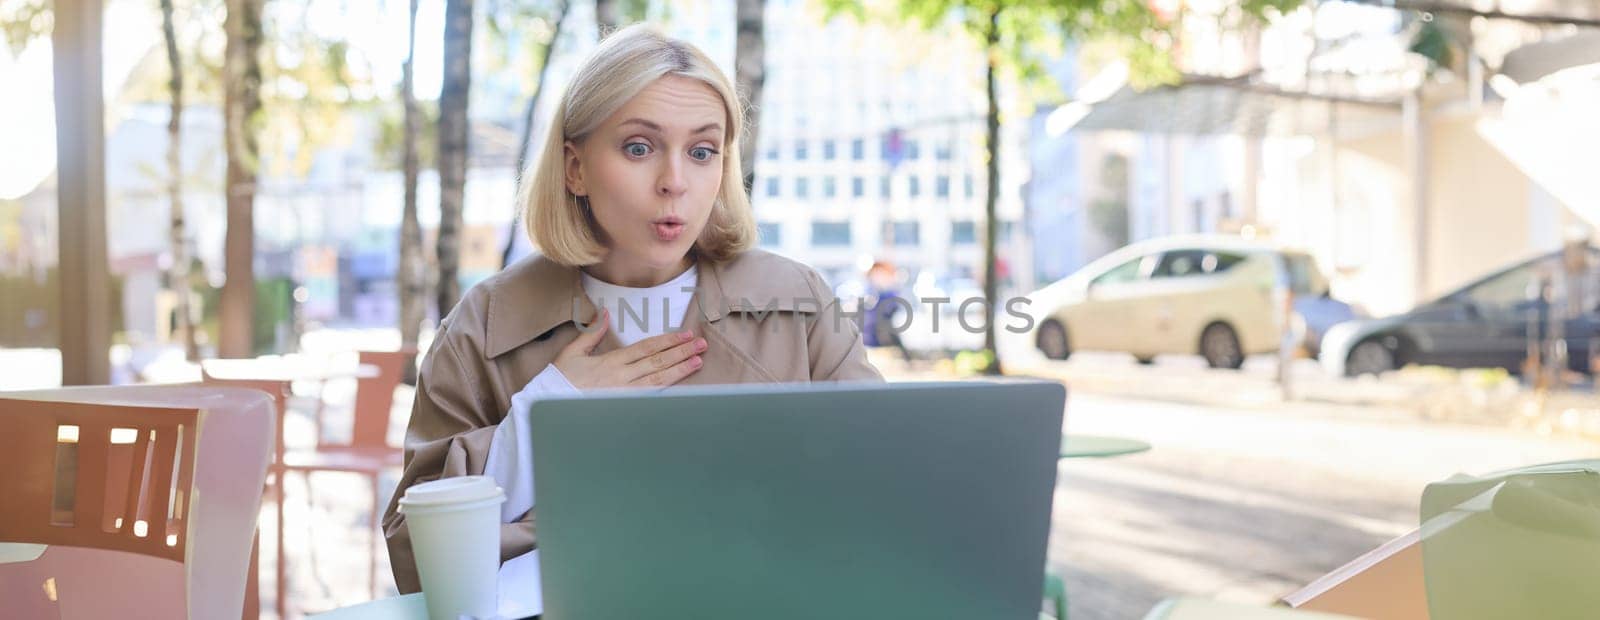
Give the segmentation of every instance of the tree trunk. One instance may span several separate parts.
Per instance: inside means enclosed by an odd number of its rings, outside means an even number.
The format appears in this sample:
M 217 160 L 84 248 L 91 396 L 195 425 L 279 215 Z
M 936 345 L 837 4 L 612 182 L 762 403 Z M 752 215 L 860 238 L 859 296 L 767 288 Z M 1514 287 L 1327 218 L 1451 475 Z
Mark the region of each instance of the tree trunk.
M 986 225 L 985 229 L 983 293 L 987 302 L 985 308 L 989 313 L 984 322 L 985 328 L 984 348 L 992 362 L 986 369 L 986 374 L 997 375 L 1002 373 L 1001 365 L 997 350 L 994 310 L 999 302 L 996 262 L 997 229 L 1000 223 L 997 214 L 999 183 L 1000 132 L 996 78 L 998 57 L 1001 52 L 999 45 L 999 10 L 992 10 L 989 15 L 988 29 L 985 33 L 986 83 L 987 103 L 985 149 L 987 154 L 986 169 L 987 180 L 985 209 Z
M 419 117 L 414 91 L 414 64 L 416 17 L 419 0 L 409 0 L 408 53 L 403 65 L 402 98 L 404 109 L 403 154 L 404 198 L 399 244 L 400 252 L 398 293 L 400 330 L 403 350 L 414 350 L 417 346 L 425 313 L 427 278 L 426 262 L 423 254 L 421 233 L 417 205 L 417 191 L 419 171 L 418 146 Z M 414 364 L 404 365 L 402 380 L 411 386 L 416 384 L 416 369 Z
M 56 2 L 52 28 L 54 107 L 57 122 L 55 160 L 60 181 L 58 191 L 57 263 L 59 271 L 58 341 L 61 357 L 61 381 L 63 385 L 94 385 L 110 383 L 109 351 L 111 343 L 112 300 L 107 257 L 105 143 L 102 74 L 103 5 L 99 2 Z
M 261 105 L 260 92 L 262 76 L 259 54 L 263 41 L 262 10 L 265 0 L 227 0 L 226 39 L 224 66 L 225 143 L 227 151 L 226 191 L 225 282 L 220 301 L 221 329 L 218 356 L 231 358 L 248 357 L 253 353 L 254 276 L 253 269 L 253 203 L 259 159 L 257 132 Z
M 737 91 L 746 98 L 747 113 L 743 141 L 739 146 L 739 154 L 744 176 L 743 180 L 746 193 L 751 192 L 754 185 L 762 95 L 765 76 L 764 51 L 764 32 L 765 0 L 738 0 L 736 22 L 736 44 L 735 79 Z
M 617 28 L 619 23 L 618 7 L 615 0 L 595 0 L 595 14 L 598 37 L 603 39 Z
M 524 111 L 524 124 L 520 137 L 515 170 L 520 175 L 519 182 L 532 182 L 532 175 L 524 175 L 527 171 L 527 161 L 530 151 L 538 105 L 545 87 L 552 54 L 557 41 L 561 35 L 564 22 L 571 6 L 570 0 L 559 0 L 552 35 L 542 46 L 538 79 Z M 520 205 L 516 205 L 518 212 L 513 214 L 513 228 L 502 253 L 502 268 L 509 264 L 517 235 L 522 234 L 519 229 L 520 221 Z
M 444 74 L 439 103 L 438 141 L 440 192 L 440 220 L 436 243 L 438 263 L 437 304 L 440 318 L 447 316 L 460 297 L 459 270 L 459 235 L 463 222 L 464 185 L 468 162 L 469 117 L 468 112 L 471 65 L 470 61 L 473 14 L 472 0 L 447 0 L 444 31 Z
M 169 88 L 171 99 L 168 129 L 169 146 L 167 155 L 170 175 L 168 186 L 170 211 L 169 234 L 171 265 L 169 269 L 169 286 L 174 299 L 175 328 L 181 335 L 187 360 L 194 362 L 200 359 L 190 306 L 190 290 L 189 283 L 190 261 L 187 249 L 185 214 L 182 197 L 181 122 L 184 106 L 183 93 L 183 75 L 175 31 L 173 0 L 161 0 L 165 44 L 170 73 Z

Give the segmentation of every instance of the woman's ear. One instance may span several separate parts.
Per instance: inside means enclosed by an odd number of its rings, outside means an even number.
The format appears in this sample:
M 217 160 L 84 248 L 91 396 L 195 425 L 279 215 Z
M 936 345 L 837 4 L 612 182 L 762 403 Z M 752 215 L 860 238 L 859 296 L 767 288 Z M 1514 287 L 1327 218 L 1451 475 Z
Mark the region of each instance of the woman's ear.
M 577 148 L 571 140 L 564 142 L 564 179 L 567 190 L 575 196 L 586 196 L 587 192 L 583 180 L 582 168 Z

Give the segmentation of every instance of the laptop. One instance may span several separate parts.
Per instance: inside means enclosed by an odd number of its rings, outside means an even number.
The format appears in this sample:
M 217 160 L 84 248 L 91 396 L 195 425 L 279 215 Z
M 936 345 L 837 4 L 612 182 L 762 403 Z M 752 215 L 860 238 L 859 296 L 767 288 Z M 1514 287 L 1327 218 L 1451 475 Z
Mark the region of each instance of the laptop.
M 832 618 L 1034 620 L 1038 617 L 1066 390 L 1057 382 L 997 382 L 727 386 L 644 393 L 619 393 L 536 403 L 531 410 L 544 609 L 548 620 L 595 620 L 645 618 L 713 620 Z

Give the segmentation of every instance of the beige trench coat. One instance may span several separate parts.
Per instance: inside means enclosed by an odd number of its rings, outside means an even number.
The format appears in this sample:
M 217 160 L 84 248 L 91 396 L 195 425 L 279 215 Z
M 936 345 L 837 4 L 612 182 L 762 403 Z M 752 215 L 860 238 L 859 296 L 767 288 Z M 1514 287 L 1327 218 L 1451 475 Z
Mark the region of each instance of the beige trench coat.
M 533 255 L 472 288 L 443 322 L 422 364 L 406 439 L 404 472 L 382 522 L 398 587 L 403 594 L 420 590 L 407 527 L 396 503 L 410 485 L 443 477 L 481 474 L 497 424 L 506 416 L 512 398 L 580 333 L 573 317 L 591 326 L 597 311 L 582 290 L 579 270 Z M 718 384 L 863 380 L 882 381 L 880 373 L 868 362 L 859 329 L 848 314 L 840 312 L 836 300 L 820 276 L 803 264 L 761 250 L 751 250 L 723 263 L 701 263 L 698 281 L 683 326 L 709 341 L 702 368 L 682 384 Z M 529 552 L 537 544 L 532 510 L 519 521 L 501 526 L 501 561 Z M 596 354 L 621 348 L 614 335 L 608 330 Z

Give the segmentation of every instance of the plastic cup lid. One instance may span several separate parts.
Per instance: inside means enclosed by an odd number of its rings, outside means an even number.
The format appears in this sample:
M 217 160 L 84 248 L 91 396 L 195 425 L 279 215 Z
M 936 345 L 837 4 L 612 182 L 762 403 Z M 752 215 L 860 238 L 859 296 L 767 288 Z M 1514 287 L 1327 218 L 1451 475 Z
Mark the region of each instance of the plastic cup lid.
M 408 488 L 399 502 L 401 507 L 436 507 L 489 500 L 504 501 L 505 497 L 503 491 L 497 486 L 492 478 L 485 476 L 458 476 L 438 479 L 414 485 Z

